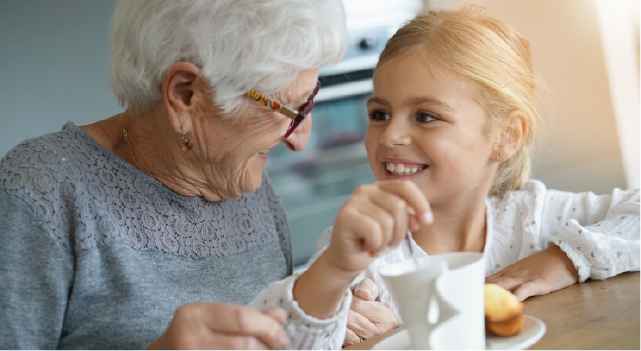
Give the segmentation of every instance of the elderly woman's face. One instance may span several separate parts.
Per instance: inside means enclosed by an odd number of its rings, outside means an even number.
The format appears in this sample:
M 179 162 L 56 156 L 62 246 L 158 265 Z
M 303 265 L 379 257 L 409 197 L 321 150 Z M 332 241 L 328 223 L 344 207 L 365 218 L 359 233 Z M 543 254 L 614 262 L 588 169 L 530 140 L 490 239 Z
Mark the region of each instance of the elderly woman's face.
M 251 101 L 251 107 L 247 108 L 242 115 L 234 118 L 224 118 L 217 114 L 217 109 L 213 104 L 205 105 L 199 117 L 194 119 L 194 142 L 200 146 L 198 151 L 204 162 L 202 166 L 210 169 L 202 169 L 216 190 L 223 199 L 234 198 L 246 193 L 255 191 L 261 185 L 263 168 L 268 160 L 268 152 L 281 142 L 285 142 L 291 151 L 300 151 L 304 149 L 308 141 L 311 129 L 311 113 L 287 139 L 283 138 L 288 127 L 292 120 L 281 114 L 266 107 L 255 101 Z M 274 97 L 284 104 L 295 109 L 304 103 L 313 91 L 318 80 L 318 69 L 303 71 L 288 89 Z

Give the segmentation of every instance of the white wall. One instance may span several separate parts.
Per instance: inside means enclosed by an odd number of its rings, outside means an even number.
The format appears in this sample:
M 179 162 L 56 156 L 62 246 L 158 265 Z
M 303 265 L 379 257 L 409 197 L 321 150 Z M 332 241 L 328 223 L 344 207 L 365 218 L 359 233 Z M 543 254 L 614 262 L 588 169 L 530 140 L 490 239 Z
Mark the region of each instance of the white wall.
M 582 0 L 474 0 L 511 24 L 530 41 L 535 70 L 545 83 L 547 92 L 537 97 L 537 105 L 546 107 L 542 110 L 546 123 L 546 135 L 534 163 L 533 177 L 541 180 L 550 188 L 577 192 L 590 191 L 597 193 L 609 193 L 614 187 L 627 188 L 621 150 L 611 95 L 596 7 L 594 1 Z M 454 7 L 470 2 L 469 0 L 425 0 L 428 7 Z M 638 115 L 637 111 L 637 151 L 636 170 L 639 166 L 638 151 Z M 638 75 L 638 72 L 630 71 L 628 75 Z M 626 153 L 632 153 L 634 149 L 627 149 Z M 635 105 L 627 105 L 632 110 Z
M 91 123 L 117 113 L 121 110 L 108 86 L 109 61 L 108 28 L 115 0 L 88 1 L 84 0 L 1 0 L 0 8 L 0 159 L 10 149 L 24 139 L 59 130 L 69 119 L 79 125 Z
M 640 152 L 640 131 L 639 46 L 639 0 L 595 0 L 599 25 L 604 52 L 604 56 L 609 80 L 610 93 L 617 124 L 617 129 L 626 179 L 628 187 L 638 188 L 640 181 L 640 170 L 639 166 Z
M 1 0 L 0 5 L 0 114 L 0 157 L 22 140 L 58 130 L 69 119 L 80 125 L 103 119 L 121 111 L 107 84 L 109 65 L 108 26 L 115 0 Z M 487 7 L 514 25 L 531 41 L 535 65 L 551 93 L 547 139 L 537 159 L 534 175 L 553 188 L 572 191 L 608 192 L 615 187 L 626 188 L 621 150 L 615 120 L 594 1 L 581 0 L 484 0 Z M 454 6 L 466 2 L 462 0 L 428 0 L 429 5 Z

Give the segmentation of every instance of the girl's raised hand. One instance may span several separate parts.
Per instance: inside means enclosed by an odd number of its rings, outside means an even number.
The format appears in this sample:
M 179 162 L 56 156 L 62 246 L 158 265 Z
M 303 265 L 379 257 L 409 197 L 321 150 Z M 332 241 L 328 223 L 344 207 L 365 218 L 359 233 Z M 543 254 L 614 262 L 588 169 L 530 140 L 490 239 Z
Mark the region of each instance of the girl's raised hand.
M 408 181 L 388 181 L 360 186 L 344 205 L 338 214 L 334 226 L 331 242 L 325 254 L 328 263 L 340 271 L 356 275 L 366 268 L 374 260 L 392 248 L 396 247 L 405 237 L 408 228 L 415 230 L 422 224 L 432 224 L 433 216 L 428 202 L 425 196 L 415 183 Z
M 397 246 L 405 236 L 408 228 L 417 229 L 422 224 L 432 224 L 433 216 L 428 202 L 421 190 L 411 181 L 389 181 L 360 186 L 346 202 L 340 211 L 335 222 L 329 246 L 304 273 L 299 276 L 293 288 L 294 299 L 305 313 L 320 319 L 328 318 L 334 314 L 348 287 L 360 272 L 367 268 L 372 261 L 391 248 Z

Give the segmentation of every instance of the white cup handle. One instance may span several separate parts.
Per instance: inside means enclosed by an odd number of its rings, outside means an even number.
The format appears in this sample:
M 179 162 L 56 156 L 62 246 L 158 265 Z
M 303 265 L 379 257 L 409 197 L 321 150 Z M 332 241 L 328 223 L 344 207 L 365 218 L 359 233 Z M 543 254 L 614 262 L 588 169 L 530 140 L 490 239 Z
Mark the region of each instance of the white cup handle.
M 438 320 L 434 323 L 430 325 L 428 338 L 429 348 L 431 349 L 435 349 L 432 344 L 432 335 L 433 331 L 437 329 L 440 325 L 446 322 L 460 313 L 460 310 L 455 307 L 443 297 L 441 292 L 438 288 L 438 281 L 442 278 L 440 276 L 431 282 L 431 289 L 433 293 L 430 299 L 430 304 L 432 299 L 436 300 L 438 307 Z

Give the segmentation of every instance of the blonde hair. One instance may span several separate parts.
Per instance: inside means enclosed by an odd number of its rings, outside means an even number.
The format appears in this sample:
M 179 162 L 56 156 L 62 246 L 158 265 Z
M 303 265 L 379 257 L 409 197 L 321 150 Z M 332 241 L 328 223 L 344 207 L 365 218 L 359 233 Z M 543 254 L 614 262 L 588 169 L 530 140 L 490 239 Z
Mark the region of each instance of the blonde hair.
M 502 196 L 506 191 L 520 189 L 529 178 L 530 160 L 540 127 L 540 118 L 535 109 L 534 97 L 536 80 L 531 59 L 529 43 L 512 27 L 494 16 L 478 5 L 468 5 L 455 10 L 432 10 L 421 13 L 397 31 L 387 44 L 381 55 L 374 74 L 374 79 L 379 68 L 387 62 L 400 55 L 419 53 L 424 56 L 429 67 L 444 68 L 462 77 L 471 84 L 477 101 L 486 110 L 487 120 L 484 132 L 488 135 L 499 128 L 507 115 L 512 111 L 519 110 L 525 114 L 529 125 L 521 147 L 512 157 L 501 163 L 493 180 L 489 195 L 494 196 Z

